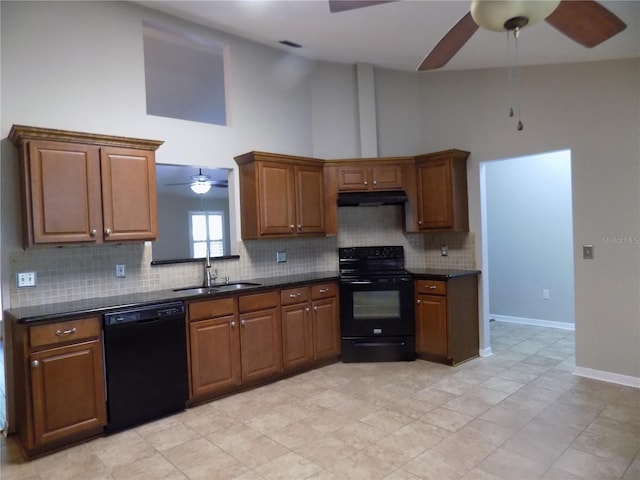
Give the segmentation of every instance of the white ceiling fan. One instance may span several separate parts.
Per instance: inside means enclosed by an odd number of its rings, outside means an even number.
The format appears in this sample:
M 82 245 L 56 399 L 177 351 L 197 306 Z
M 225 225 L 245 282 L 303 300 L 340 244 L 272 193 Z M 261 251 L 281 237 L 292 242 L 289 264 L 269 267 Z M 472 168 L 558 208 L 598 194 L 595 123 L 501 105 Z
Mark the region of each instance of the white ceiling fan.
M 228 188 L 228 181 L 224 180 L 212 180 L 211 176 L 203 174 L 200 167 L 198 174 L 190 176 L 191 181 L 184 183 L 167 183 L 166 186 L 177 186 L 188 185 L 194 193 L 202 195 L 206 194 L 213 187 L 224 188 Z

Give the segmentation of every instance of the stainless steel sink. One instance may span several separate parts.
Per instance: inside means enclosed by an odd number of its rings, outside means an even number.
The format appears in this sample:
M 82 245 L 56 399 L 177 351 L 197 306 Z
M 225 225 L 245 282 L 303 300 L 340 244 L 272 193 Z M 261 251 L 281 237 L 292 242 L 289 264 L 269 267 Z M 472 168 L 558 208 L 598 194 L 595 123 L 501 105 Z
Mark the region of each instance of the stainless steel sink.
M 227 284 L 215 284 L 210 287 L 206 287 L 196 286 L 173 289 L 174 292 L 183 292 L 186 294 L 200 295 L 205 294 L 211 295 L 220 292 L 233 291 L 261 285 L 257 283 L 245 282 L 234 282 Z
M 216 291 L 216 289 L 212 287 L 182 287 L 184 288 L 173 289 L 174 292 L 183 292 L 186 294 L 191 294 L 195 295 L 204 294 L 214 294 Z
M 215 285 L 214 288 L 218 291 L 227 291 L 238 290 L 246 288 L 261 285 L 257 283 L 245 282 L 234 282 L 236 283 L 223 284 Z

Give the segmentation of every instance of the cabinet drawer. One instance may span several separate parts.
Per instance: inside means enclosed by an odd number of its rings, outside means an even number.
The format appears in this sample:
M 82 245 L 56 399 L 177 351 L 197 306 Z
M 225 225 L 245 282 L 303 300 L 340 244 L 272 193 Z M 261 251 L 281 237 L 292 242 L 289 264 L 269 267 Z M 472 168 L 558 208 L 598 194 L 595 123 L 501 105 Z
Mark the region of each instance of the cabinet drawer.
M 334 297 L 337 295 L 337 285 L 334 283 L 327 283 L 325 284 L 317 284 L 311 286 L 311 296 L 312 300 L 318 300 L 318 299 Z
M 188 317 L 190 321 L 212 318 L 229 315 L 233 315 L 234 311 L 234 297 L 228 297 L 228 298 L 190 303 L 188 306 Z
M 239 312 L 243 313 L 272 308 L 278 306 L 278 291 L 271 291 L 269 292 L 252 294 L 250 295 L 244 295 L 239 297 Z
M 432 294 L 439 295 L 446 295 L 446 281 L 422 280 L 416 280 L 415 285 L 416 293 Z
M 280 295 L 281 301 L 281 305 L 289 305 L 294 304 L 303 303 L 308 301 L 310 295 L 308 287 L 299 287 L 295 288 L 286 289 L 282 290 Z
M 101 320 L 97 317 L 83 319 L 64 321 L 51 324 L 35 326 L 29 329 L 30 346 L 33 348 L 48 345 L 99 337 L 101 332 Z

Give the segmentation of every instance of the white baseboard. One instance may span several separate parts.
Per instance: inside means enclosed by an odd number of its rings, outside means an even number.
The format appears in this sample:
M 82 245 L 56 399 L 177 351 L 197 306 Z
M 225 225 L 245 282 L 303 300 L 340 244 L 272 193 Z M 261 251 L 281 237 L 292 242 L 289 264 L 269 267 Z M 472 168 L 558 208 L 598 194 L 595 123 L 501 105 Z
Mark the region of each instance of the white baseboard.
M 576 366 L 573 373 L 579 376 L 608 382 L 633 387 L 640 388 L 640 378 L 631 376 L 625 375 L 583 367 Z
M 491 347 L 487 347 L 489 348 L 480 349 L 479 352 L 480 357 L 487 357 L 493 355 L 493 353 Z
M 546 327 L 556 328 L 575 331 L 575 324 L 567 322 L 559 322 L 537 319 L 530 318 L 501 315 L 489 314 L 490 318 L 499 321 L 511 323 L 525 324 Z

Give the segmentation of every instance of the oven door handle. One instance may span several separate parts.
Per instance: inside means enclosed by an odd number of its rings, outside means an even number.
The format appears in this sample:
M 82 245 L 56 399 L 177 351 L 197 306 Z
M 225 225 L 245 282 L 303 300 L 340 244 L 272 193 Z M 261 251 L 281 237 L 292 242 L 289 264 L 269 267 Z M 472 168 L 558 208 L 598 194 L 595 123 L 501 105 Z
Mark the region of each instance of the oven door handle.
M 367 284 L 371 284 L 374 282 L 368 281 L 350 281 L 346 283 L 348 284 L 361 285 Z

